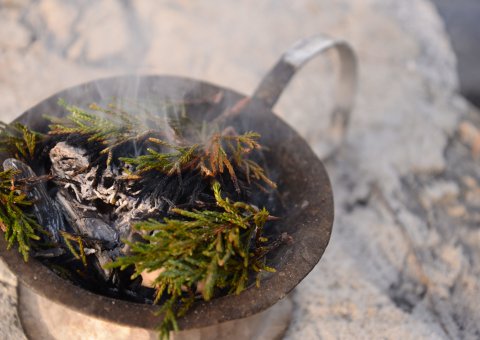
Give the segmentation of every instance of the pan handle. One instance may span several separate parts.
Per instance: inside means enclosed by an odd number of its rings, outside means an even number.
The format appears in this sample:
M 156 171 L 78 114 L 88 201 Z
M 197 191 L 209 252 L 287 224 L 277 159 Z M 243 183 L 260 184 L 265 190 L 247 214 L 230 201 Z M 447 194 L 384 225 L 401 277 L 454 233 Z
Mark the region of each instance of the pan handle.
M 340 71 L 335 90 L 335 102 L 332 114 L 330 120 L 330 127 L 327 134 L 328 151 L 324 158 L 330 157 L 341 145 L 344 139 L 347 127 L 349 122 L 355 96 L 357 81 L 357 62 L 355 54 L 353 50 L 348 43 L 342 40 L 336 40 L 323 36 L 320 35 L 301 40 L 296 43 L 282 55 L 280 59 L 264 78 L 252 96 L 263 101 L 272 109 L 277 101 L 293 76 L 305 63 L 324 52 L 333 49 L 337 52 L 340 63 Z

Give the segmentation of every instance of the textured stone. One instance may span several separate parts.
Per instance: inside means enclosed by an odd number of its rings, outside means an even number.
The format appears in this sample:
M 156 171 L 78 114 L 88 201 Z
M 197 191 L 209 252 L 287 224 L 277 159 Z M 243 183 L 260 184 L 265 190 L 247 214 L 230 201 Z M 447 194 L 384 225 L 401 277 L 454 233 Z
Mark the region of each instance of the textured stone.
M 16 286 L 17 284 L 17 280 L 13 273 L 7 268 L 3 260 L 0 259 L 0 282 L 5 283 L 11 286 Z
M 442 181 L 438 181 L 427 187 L 420 193 L 420 200 L 422 204 L 426 209 L 430 209 L 433 203 L 443 200 L 445 201 L 453 200 L 458 196 L 459 192 L 459 188 L 456 182 L 452 182 Z
M 75 28 L 75 20 L 78 15 L 78 10 L 73 6 L 69 6 L 68 1 L 54 0 L 45 0 L 38 3 L 38 9 L 30 10 L 30 13 L 37 14 L 42 22 L 43 29 L 49 33 L 45 34 L 50 40 L 50 44 L 52 44 L 63 46 L 68 44 L 73 37 L 73 31 Z
M 0 51 L 9 49 L 14 50 L 22 49 L 27 47 L 31 40 L 31 36 L 27 29 L 20 24 L 17 17 L 10 15 L 7 13 L 3 13 L 0 16 L 0 20 L 2 29 L 0 31 Z
M 10 339 L 21 340 L 26 339 L 21 326 L 17 313 L 17 301 L 16 286 L 8 284 L 3 282 L 3 280 L 0 280 L 0 339 L 5 340 Z M 4 265 L 0 263 L 0 275 L 3 275 L 3 270 L 1 267 Z
M 296 39 L 321 33 L 349 40 L 358 53 L 360 70 L 359 92 L 347 144 L 328 166 L 332 179 L 336 203 L 336 219 L 332 240 L 322 261 L 294 292 L 294 316 L 286 339 L 347 338 L 474 338 L 480 335 L 480 312 L 475 302 L 480 300 L 480 243 L 477 184 L 480 179 L 478 164 L 472 157 L 471 131 L 479 131 L 480 121 L 457 94 L 458 90 L 454 57 L 442 24 L 431 3 L 426 0 L 343 0 L 332 2 L 305 0 L 290 2 L 278 0 L 229 2 L 214 0 L 204 3 L 180 1 L 134 1 L 87 3 L 73 0 L 66 2 L 41 0 L 27 7 L 17 4 L 0 7 L 0 15 L 15 18 L 14 22 L 0 21 L 0 33 L 5 25 L 13 25 L 12 44 L 0 39 L 0 46 L 5 46 L 0 55 L 0 119 L 9 120 L 47 96 L 70 85 L 116 73 L 132 72 L 174 74 L 197 78 L 251 93 L 263 75 Z M 336 65 L 335 55 L 331 54 L 306 66 L 293 81 L 276 107 L 276 111 L 297 129 L 318 152 L 322 145 L 322 129 L 326 129 Z M 456 132 L 468 126 L 462 143 Z M 36 39 L 22 51 L 27 35 Z M 75 19 L 68 8 L 78 9 Z
M 77 30 L 78 38 L 67 53 L 70 57 L 88 62 L 95 63 L 103 61 L 107 62 L 109 59 L 113 61 L 117 54 L 124 53 L 128 50 L 128 40 L 129 35 L 128 26 L 129 23 L 123 15 L 121 4 L 117 1 L 110 0 L 101 2 L 96 6 L 89 6 L 86 8 L 82 18 L 77 25 Z

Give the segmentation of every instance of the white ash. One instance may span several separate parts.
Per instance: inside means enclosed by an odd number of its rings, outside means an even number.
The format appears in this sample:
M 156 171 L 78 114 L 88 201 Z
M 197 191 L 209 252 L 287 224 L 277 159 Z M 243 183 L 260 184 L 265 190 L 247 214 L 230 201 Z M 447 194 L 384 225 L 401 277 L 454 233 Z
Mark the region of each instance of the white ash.
M 133 221 L 142 219 L 142 217 L 151 215 L 160 208 L 158 200 L 151 200 L 147 197 L 140 198 L 136 197 L 137 193 L 132 191 L 124 179 L 126 175 L 125 171 L 114 165 L 107 166 L 101 176 L 97 176 L 98 166 L 91 166 L 85 149 L 69 145 L 65 142 L 59 142 L 50 152 L 50 159 L 52 163 L 52 173 L 65 181 L 62 188 L 74 194 L 73 201 L 69 205 L 74 204 L 76 210 L 90 211 L 95 214 L 97 219 L 110 226 L 123 238 L 129 237 L 131 230 L 131 225 Z M 98 200 L 113 207 L 108 214 L 98 212 L 95 203 Z M 66 206 L 66 210 L 72 215 L 71 207 Z M 60 198 L 60 202 L 68 203 L 68 201 Z M 99 182 L 95 183 L 96 177 L 100 177 Z M 88 233 L 84 231 L 88 236 L 92 236 L 92 232 Z

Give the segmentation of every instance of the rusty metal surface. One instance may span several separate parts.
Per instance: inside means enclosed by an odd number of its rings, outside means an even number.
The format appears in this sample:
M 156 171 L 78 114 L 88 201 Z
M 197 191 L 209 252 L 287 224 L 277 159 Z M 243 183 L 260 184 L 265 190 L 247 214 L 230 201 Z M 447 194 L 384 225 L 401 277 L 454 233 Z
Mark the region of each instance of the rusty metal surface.
M 273 108 L 295 74 L 308 62 L 318 56 L 330 50 L 336 51 L 339 63 L 339 67 L 338 78 L 335 84 L 331 85 L 335 88 L 334 99 L 334 104 L 330 118 L 330 127 L 324 136 L 323 143 L 328 145 L 326 153 L 321 155 L 323 160 L 332 157 L 341 146 L 344 141 L 354 103 L 355 95 L 357 87 L 357 62 L 356 55 L 351 47 L 346 41 L 334 39 L 321 35 L 317 35 L 298 41 L 280 57 L 280 59 L 270 71 L 263 79 L 252 96 L 262 100 L 271 108 Z
M 75 311 L 36 294 L 24 285 L 20 283 L 18 287 L 19 305 L 19 313 L 22 327 L 29 340 L 54 340 L 58 339 L 81 340 L 87 339 L 104 340 L 114 339 L 119 340 L 158 340 L 158 331 L 120 325 L 115 323 L 103 321 Z M 259 339 L 281 339 L 287 330 L 289 326 L 293 311 L 293 303 L 290 298 L 286 297 L 268 309 L 249 317 L 216 324 L 211 326 L 170 333 L 171 340 L 222 340 L 228 337 L 229 340 Z
M 187 315 L 179 320 L 181 329 L 192 329 L 249 316 L 264 310 L 284 297 L 310 272 L 320 259 L 330 239 L 334 215 L 332 191 L 328 176 L 323 165 L 307 144 L 293 129 L 272 113 L 263 101 L 254 98 L 244 110 L 244 128 L 257 130 L 262 136 L 262 143 L 269 148 L 269 159 L 278 173 L 279 192 L 288 209 L 279 223 L 279 230 L 288 232 L 294 239 L 293 244 L 281 246 L 273 256 L 272 265 L 277 269 L 276 273 L 263 279 L 260 288 L 250 287 L 241 294 L 221 297 L 208 302 L 197 301 Z M 94 294 L 59 277 L 35 259 L 25 263 L 16 251 L 7 251 L 5 241 L 0 238 L 0 255 L 22 282 L 38 294 L 79 312 L 105 320 L 134 327 L 153 329 L 159 324 L 160 318 L 152 313 L 159 307 L 128 302 Z M 43 117 L 44 113 L 58 117 L 61 113 L 56 103 L 59 97 L 73 104 L 83 105 L 134 92 L 142 99 L 163 97 L 172 99 L 179 98 L 192 90 L 197 96 L 204 97 L 222 90 L 227 101 L 233 103 L 244 97 L 239 93 L 203 82 L 185 78 L 160 76 L 150 76 L 138 77 L 126 76 L 105 79 L 80 85 L 61 92 L 45 100 L 23 114 L 18 120 L 39 131 L 45 131 L 47 124 Z

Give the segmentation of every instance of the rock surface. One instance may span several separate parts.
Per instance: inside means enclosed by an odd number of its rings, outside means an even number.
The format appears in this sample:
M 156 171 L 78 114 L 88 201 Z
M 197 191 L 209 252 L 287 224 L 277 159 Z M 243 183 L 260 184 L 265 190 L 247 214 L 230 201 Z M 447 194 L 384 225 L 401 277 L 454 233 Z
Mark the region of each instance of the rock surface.
M 18 318 L 17 311 L 17 296 L 16 289 L 15 285 L 11 285 L 2 281 L 0 283 L 0 329 L 0 339 L 17 339 L 19 340 L 26 339 Z
M 478 62 L 480 58 L 480 48 L 478 43 L 480 40 L 480 25 L 478 25 L 478 18 L 480 15 L 480 3 L 475 0 L 458 0 L 454 2 L 447 0 L 433 0 L 446 24 L 446 29 L 450 36 L 452 45 L 458 60 L 458 70 L 460 81 L 460 90 L 469 100 L 477 106 L 480 106 L 480 70 Z
M 428 0 L 343 0 L 332 2 L 305 0 L 290 2 L 278 0 L 230 2 L 215 0 L 204 3 L 181 1 L 118 1 L 0 0 L 0 119 L 8 121 L 49 95 L 66 87 L 104 76 L 129 72 L 173 74 L 202 79 L 250 93 L 284 50 L 297 39 L 322 32 L 351 41 L 359 56 L 360 80 L 356 109 L 345 148 L 328 164 L 336 200 L 336 217 L 333 236 L 324 258 L 293 294 L 294 317 L 286 335 L 286 339 L 351 338 L 480 338 L 480 312 L 476 304 L 480 299 L 480 175 L 476 139 L 463 136 L 480 128 L 478 118 L 457 95 L 458 86 L 455 71 L 455 60 L 440 19 Z M 334 56 L 311 63 L 297 76 L 277 106 L 277 112 L 302 133 L 314 149 L 320 150 L 323 125 L 330 102 L 335 61 Z M 15 315 L 15 279 L 0 265 L 0 316 L 0 338 L 20 338 L 21 330 Z

